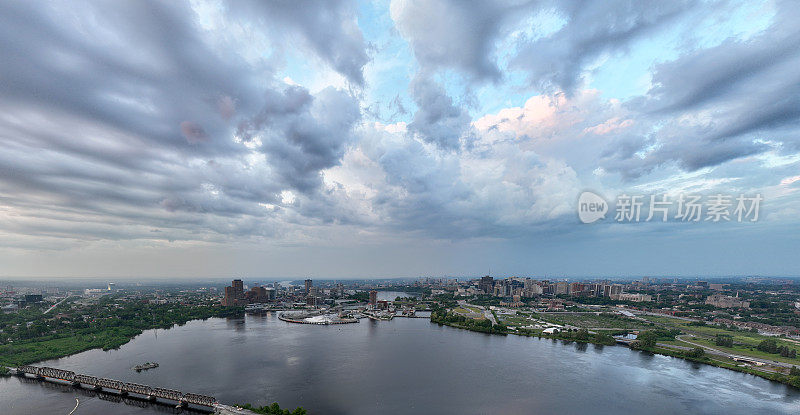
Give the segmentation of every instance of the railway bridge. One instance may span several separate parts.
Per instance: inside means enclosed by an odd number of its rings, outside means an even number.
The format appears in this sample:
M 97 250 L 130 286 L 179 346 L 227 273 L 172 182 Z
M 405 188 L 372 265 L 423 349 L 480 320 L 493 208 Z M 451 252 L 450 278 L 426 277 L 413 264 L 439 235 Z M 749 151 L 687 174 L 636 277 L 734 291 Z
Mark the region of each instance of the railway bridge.
M 192 393 L 185 393 L 176 390 L 120 381 L 118 380 L 97 377 L 55 368 L 24 365 L 14 369 L 17 375 L 22 376 L 30 375 L 38 379 L 46 379 L 63 381 L 78 387 L 88 387 L 98 390 L 106 389 L 116 391 L 121 395 L 135 394 L 143 396 L 150 400 L 163 399 L 177 402 L 180 407 L 190 404 L 209 407 L 213 407 L 217 402 L 215 398 L 210 396 Z

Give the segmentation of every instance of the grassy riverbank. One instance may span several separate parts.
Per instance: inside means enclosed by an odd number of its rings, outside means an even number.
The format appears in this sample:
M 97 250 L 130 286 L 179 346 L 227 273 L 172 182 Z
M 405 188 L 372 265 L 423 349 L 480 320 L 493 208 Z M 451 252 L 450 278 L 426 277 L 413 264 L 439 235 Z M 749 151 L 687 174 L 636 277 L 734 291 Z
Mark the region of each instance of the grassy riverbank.
M 492 324 L 492 322 L 484 318 L 476 319 L 465 317 L 461 315 L 447 312 L 446 308 L 432 311 L 430 321 L 443 325 L 489 334 L 499 334 L 504 335 L 508 333 L 508 328 L 502 324 Z
M 281 409 L 277 402 L 271 405 L 267 406 L 256 407 L 250 404 L 236 405 L 237 407 L 251 411 L 257 414 L 274 415 L 306 415 L 307 411 L 301 407 L 296 408 L 292 411 L 288 409 Z
M 7 321 L 3 323 L 4 332 L 14 334 L 4 344 L 0 344 L 0 366 L 9 366 L 13 367 L 67 356 L 92 349 L 115 349 L 125 344 L 145 330 L 161 328 L 165 329 L 184 324 L 190 320 L 235 316 L 243 314 L 243 309 L 203 305 L 163 304 L 145 304 L 138 302 L 115 302 L 109 299 L 107 302 L 92 306 L 92 314 L 84 314 L 87 310 L 81 309 L 72 313 L 66 310 L 60 320 L 44 314 L 37 316 L 31 321 L 13 325 L 12 316 L 6 316 Z M 25 320 L 33 317 L 24 315 Z
M 431 313 L 431 322 L 467 330 L 492 334 L 512 334 L 531 337 L 556 339 L 565 341 L 603 345 L 615 345 L 616 341 L 609 333 L 597 332 L 593 334 L 584 329 L 579 330 L 561 331 L 554 333 L 545 333 L 540 330 L 528 330 L 522 329 L 510 330 L 504 325 L 500 324 L 492 326 L 490 321 L 486 319 L 470 319 L 460 315 L 451 313 L 441 309 Z M 677 350 L 656 346 L 634 348 L 638 350 L 688 360 L 693 362 L 705 364 L 749 374 L 800 388 L 800 370 L 793 370 L 788 374 L 774 373 L 716 359 L 696 350 Z
M 685 359 L 696 363 L 700 363 L 749 374 L 789 385 L 800 389 L 800 373 L 794 372 L 796 374 L 783 374 L 764 371 L 748 366 L 739 365 L 734 363 L 716 359 L 707 355 L 700 357 L 694 357 L 687 355 L 687 351 L 681 351 L 660 347 L 652 347 L 639 350 L 656 354 Z

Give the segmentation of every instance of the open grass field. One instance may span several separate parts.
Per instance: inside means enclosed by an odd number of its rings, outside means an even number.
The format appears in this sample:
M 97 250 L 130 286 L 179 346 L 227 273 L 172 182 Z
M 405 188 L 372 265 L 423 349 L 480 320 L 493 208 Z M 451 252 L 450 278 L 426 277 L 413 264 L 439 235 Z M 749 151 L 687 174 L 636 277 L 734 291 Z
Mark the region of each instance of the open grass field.
M 645 323 L 619 315 L 597 314 L 588 313 L 584 314 L 550 313 L 546 314 L 539 314 L 538 317 L 546 321 L 558 324 L 564 324 L 584 328 L 613 329 L 630 330 L 645 329 L 653 327 Z
M 452 310 L 453 312 L 464 316 L 469 318 L 478 319 L 483 319 L 485 318 L 482 310 L 476 307 L 467 305 L 462 305 Z
M 537 323 L 538 319 L 534 318 L 530 318 L 526 315 L 508 315 L 502 314 L 498 316 L 501 322 L 509 326 L 525 326 Z
M 731 330 L 716 326 L 691 326 L 688 321 L 662 316 L 644 316 L 648 320 L 679 329 L 683 332 L 697 335 L 689 341 L 730 353 L 771 360 L 800 365 L 800 359 L 783 357 L 778 354 L 767 353 L 757 349 L 758 344 L 767 339 L 775 339 L 779 346 L 786 346 L 797 351 L 800 356 L 800 345 L 795 341 L 748 332 Z M 714 340 L 717 335 L 728 335 L 732 337 L 734 342 L 734 347 L 725 347 L 717 346 Z

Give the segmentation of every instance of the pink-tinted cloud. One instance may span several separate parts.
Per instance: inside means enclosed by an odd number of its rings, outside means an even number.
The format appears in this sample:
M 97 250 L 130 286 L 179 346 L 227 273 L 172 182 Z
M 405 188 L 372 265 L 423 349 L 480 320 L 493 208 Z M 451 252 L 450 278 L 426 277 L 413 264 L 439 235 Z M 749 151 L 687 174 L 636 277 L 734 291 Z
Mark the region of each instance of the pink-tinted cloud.
M 196 123 L 189 121 L 185 121 L 180 124 L 181 131 L 184 136 L 189 143 L 194 144 L 207 141 L 208 140 L 208 136 L 202 127 Z
M 630 119 L 621 120 L 620 117 L 613 117 L 605 122 L 585 129 L 584 130 L 585 133 L 591 133 L 597 135 L 603 135 L 619 130 L 627 128 L 633 125 L 634 121 Z
M 223 119 L 228 120 L 235 114 L 236 110 L 236 104 L 234 99 L 227 95 L 220 98 L 217 103 L 219 112 Z

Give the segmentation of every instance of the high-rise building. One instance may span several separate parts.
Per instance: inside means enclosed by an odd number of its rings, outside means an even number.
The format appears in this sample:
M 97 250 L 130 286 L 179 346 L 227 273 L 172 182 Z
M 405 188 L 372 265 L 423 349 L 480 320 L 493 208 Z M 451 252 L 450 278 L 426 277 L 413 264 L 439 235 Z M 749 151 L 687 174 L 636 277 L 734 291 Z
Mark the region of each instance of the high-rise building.
M 232 286 L 233 286 L 235 291 L 242 293 L 244 291 L 243 287 L 243 281 L 240 279 L 234 279 L 232 282 Z
M 610 293 L 609 297 L 616 295 L 622 294 L 624 286 L 621 284 L 612 284 L 610 289 Z
M 377 302 L 377 291 L 373 290 L 372 289 L 369 293 L 369 304 L 373 305 L 374 306 Z
M 556 295 L 563 294 L 568 294 L 568 290 L 569 284 L 564 281 L 560 281 L 556 283 L 555 292 Z
M 306 279 L 305 282 L 305 293 L 307 296 L 310 292 L 313 285 L 313 283 L 312 279 Z
M 494 283 L 493 277 L 487 275 L 481 278 L 479 284 L 479 288 L 483 293 L 487 294 L 491 294 L 493 293 L 493 289 Z
M 231 306 L 242 305 L 244 302 L 244 298 L 243 281 L 239 279 L 235 279 L 230 286 L 225 287 L 225 294 L 223 299 L 221 303 L 224 306 Z
M 115 291 L 115 283 L 111 282 L 109 282 L 107 286 L 108 291 Z

